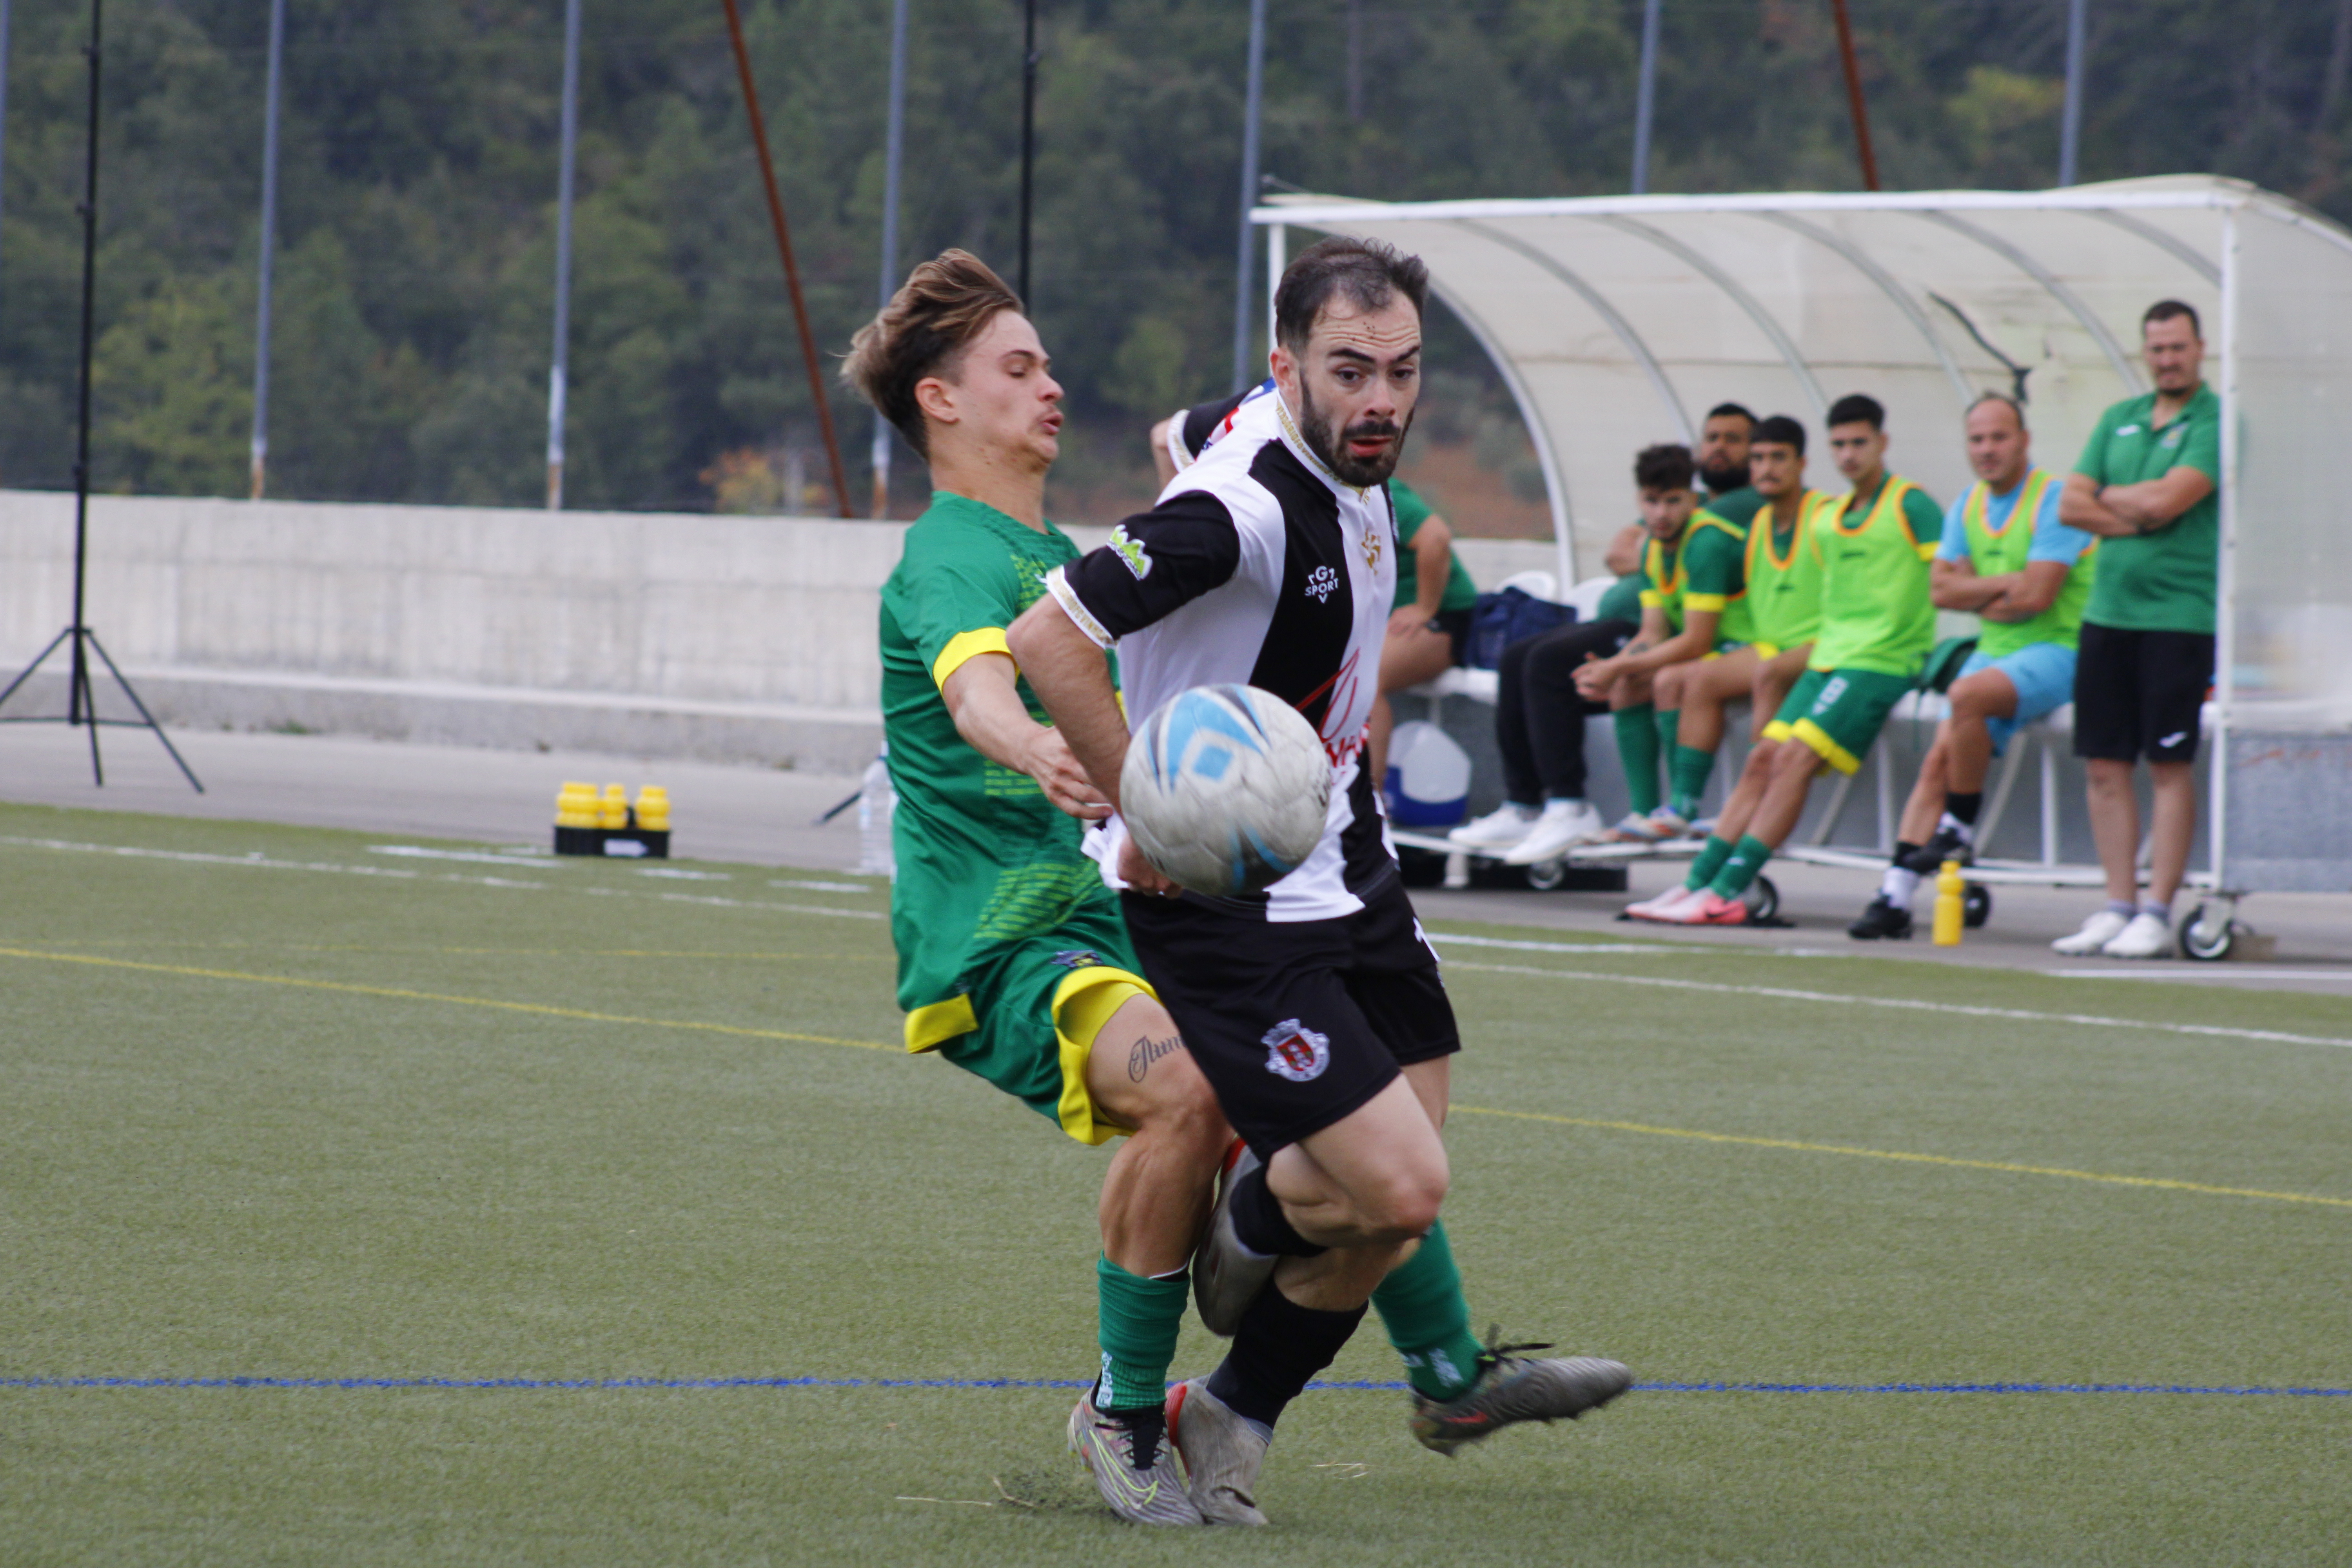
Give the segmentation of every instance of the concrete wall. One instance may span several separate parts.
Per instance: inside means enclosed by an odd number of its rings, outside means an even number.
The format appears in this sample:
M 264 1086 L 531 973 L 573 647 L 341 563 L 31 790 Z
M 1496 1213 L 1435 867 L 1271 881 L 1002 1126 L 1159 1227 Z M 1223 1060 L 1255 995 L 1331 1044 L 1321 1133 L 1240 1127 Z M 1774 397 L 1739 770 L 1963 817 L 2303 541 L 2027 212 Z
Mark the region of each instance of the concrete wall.
M 861 767 L 878 744 L 877 591 L 898 557 L 904 525 L 823 520 L 105 497 L 91 500 L 87 620 L 163 722 L 205 727 L 301 729 L 509 748 L 563 747 L 842 771 Z M 69 495 L 0 491 L 0 660 L 12 675 L 69 620 L 73 529 Z M 1463 554 L 1483 584 L 1552 559 L 1549 543 L 1466 541 Z M 6 709 L 13 714 L 63 703 L 62 659 L 55 659 Z M 1072 530 L 1083 547 L 1100 542 L 1103 530 Z M 101 689 L 102 711 L 124 710 Z

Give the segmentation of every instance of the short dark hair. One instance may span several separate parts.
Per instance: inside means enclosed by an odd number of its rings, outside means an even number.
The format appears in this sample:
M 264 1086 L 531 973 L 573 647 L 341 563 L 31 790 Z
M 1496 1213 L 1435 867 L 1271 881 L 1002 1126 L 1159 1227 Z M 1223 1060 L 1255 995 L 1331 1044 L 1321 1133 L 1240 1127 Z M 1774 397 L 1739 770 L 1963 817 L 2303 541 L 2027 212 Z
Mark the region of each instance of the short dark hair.
M 1001 310 L 1024 311 L 1021 299 L 984 263 L 962 249 L 951 248 L 918 266 L 880 312 L 855 334 L 841 373 L 844 381 L 889 421 L 919 457 L 928 458 L 927 429 L 914 394 L 918 383 L 929 376 L 955 374 L 964 353 Z
M 2143 316 L 2141 323 L 2144 331 L 2147 326 L 2161 321 L 2185 317 L 2189 321 L 2193 335 L 2201 340 L 2201 325 L 2198 312 L 2192 306 L 2178 300 L 2168 299 L 2160 300 L 2149 307 Z
M 1736 416 L 1745 419 L 1751 427 L 1751 439 L 1753 429 L 1759 422 L 1756 415 L 1747 407 L 1736 402 L 1724 402 L 1708 410 L 1703 420 L 1703 424 L 1721 416 Z
M 1644 448 L 1637 456 L 1634 466 L 1634 476 L 1637 489 L 1660 490 L 1691 489 L 1696 472 L 1693 458 L 1688 448 L 1681 444 L 1657 444 Z
M 1885 413 L 1882 404 L 1866 395 L 1853 394 L 1840 398 L 1831 407 L 1825 424 L 1830 427 L 1851 423 L 1867 423 L 1874 429 L 1884 432 Z
M 1361 310 L 1383 309 L 1398 292 L 1409 299 L 1418 313 L 1425 310 L 1429 270 L 1418 257 L 1407 255 L 1379 240 L 1336 236 L 1304 249 L 1286 268 L 1275 295 L 1276 340 L 1295 353 L 1304 351 L 1316 321 L 1336 294 L 1344 297 Z
M 1790 446 L 1801 457 L 1805 453 L 1807 437 L 1804 427 L 1796 418 L 1783 415 L 1775 415 L 1759 422 L 1751 437 L 1751 444 L 1767 443 Z

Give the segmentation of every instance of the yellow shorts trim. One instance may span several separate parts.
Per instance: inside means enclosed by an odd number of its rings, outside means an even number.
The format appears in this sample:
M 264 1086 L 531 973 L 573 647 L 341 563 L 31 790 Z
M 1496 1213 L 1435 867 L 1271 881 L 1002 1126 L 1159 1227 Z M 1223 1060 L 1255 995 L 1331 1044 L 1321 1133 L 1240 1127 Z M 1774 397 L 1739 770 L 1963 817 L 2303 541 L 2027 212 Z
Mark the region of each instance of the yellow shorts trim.
M 1769 661 L 1778 657 L 1783 650 L 1780 645 L 1759 640 L 1748 645 L 1755 649 L 1761 660 Z
M 1768 723 L 1763 731 L 1763 739 L 1778 742 L 1785 742 L 1793 737 L 1795 732 L 1791 725 L 1776 719 Z
M 1810 718 L 1797 720 L 1793 729 L 1794 737 L 1804 743 L 1825 762 L 1843 773 L 1850 774 L 1857 773 L 1863 762 L 1841 745 Z
M 979 1024 L 969 995 L 958 995 L 945 1001 L 926 1005 L 908 1014 L 904 1021 L 905 1049 L 910 1054 L 919 1054 L 937 1049 L 950 1040 L 978 1030 Z
M 1093 1100 L 1085 1079 L 1096 1038 L 1119 1009 L 1137 995 L 1158 998 L 1147 981 L 1128 972 L 1105 965 L 1076 970 L 1056 985 L 1052 1006 L 1059 1051 L 1063 1087 L 1056 1114 L 1063 1129 L 1073 1139 L 1095 1146 L 1135 1130 L 1108 1117 Z
M 970 658 L 986 654 L 997 654 L 1012 659 L 1012 655 L 1004 628 L 984 627 L 960 634 L 950 640 L 931 667 L 935 684 L 942 689 L 947 681 Z

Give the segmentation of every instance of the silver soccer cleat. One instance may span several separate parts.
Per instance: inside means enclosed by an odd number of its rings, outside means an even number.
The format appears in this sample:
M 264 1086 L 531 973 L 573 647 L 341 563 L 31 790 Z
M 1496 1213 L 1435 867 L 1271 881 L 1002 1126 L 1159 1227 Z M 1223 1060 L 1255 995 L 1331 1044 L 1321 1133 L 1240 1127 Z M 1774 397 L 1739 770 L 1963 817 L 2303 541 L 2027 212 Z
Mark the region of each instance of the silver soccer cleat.
M 1237 1141 L 1237 1151 L 1226 1168 L 1204 1237 L 1193 1256 L 1192 1282 L 1195 1304 L 1203 1325 L 1215 1335 L 1232 1338 L 1244 1312 L 1272 1279 L 1278 1258 L 1258 1256 L 1243 1247 L 1234 1227 L 1230 1202 L 1234 1187 L 1244 1175 L 1262 1164 L 1255 1154 Z
M 1255 1503 L 1255 1486 L 1270 1441 L 1205 1389 L 1205 1379 L 1192 1379 L 1171 1390 L 1166 1405 L 1166 1428 L 1171 1441 L 1183 1459 L 1190 1498 L 1205 1523 L 1263 1527 L 1269 1522 Z
M 1078 1402 L 1068 1422 L 1068 1444 L 1092 1475 L 1105 1501 L 1118 1517 L 1143 1525 L 1200 1525 L 1206 1521 L 1183 1488 L 1172 1446 L 1166 1442 L 1164 1414 L 1147 1410 L 1141 1418 L 1107 1415 L 1093 1406 L 1091 1389 Z
M 1409 1425 L 1415 1437 L 1424 1446 L 1449 1458 L 1463 1446 L 1481 1439 L 1508 1425 L 1531 1420 L 1572 1419 L 1610 1401 L 1632 1387 L 1634 1374 L 1620 1363 L 1594 1357 L 1527 1359 L 1513 1352 L 1550 1348 L 1543 1344 L 1506 1345 L 1491 1342 L 1496 1336 L 1490 1331 L 1490 1345 L 1479 1355 L 1477 1374 L 1471 1386 L 1451 1400 L 1440 1402 L 1415 1394 Z

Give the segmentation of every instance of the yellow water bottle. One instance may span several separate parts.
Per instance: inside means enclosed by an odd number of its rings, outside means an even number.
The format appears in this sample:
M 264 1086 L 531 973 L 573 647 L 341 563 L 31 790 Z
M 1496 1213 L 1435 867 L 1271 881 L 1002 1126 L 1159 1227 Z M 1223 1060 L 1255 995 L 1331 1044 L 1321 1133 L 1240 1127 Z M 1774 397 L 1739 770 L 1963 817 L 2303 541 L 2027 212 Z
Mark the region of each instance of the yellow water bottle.
M 648 784 L 640 789 L 635 807 L 636 825 L 640 829 L 650 832 L 667 832 L 669 827 L 670 806 L 666 788 Z
M 1961 942 L 1965 921 L 1965 882 L 1958 860 L 1947 858 L 1937 874 L 1933 920 L 1933 944 L 1940 946 L 1958 946 Z
M 555 825 L 561 828 L 596 827 L 598 810 L 594 787 L 587 784 L 566 782 L 557 796 Z
M 600 803 L 600 826 L 609 831 L 625 830 L 629 825 L 629 804 L 625 787 L 620 783 L 612 783 L 605 785 Z

